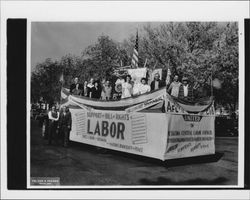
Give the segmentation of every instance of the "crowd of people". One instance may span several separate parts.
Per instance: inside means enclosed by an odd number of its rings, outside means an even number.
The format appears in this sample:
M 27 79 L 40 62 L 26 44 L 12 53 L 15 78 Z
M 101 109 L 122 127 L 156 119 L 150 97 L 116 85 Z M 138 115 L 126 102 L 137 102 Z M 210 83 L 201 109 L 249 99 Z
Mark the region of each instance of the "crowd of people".
M 160 77 L 159 73 L 156 73 L 153 80 L 150 85 L 147 82 L 147 80 L 144 76 L 139 82 L 132 80 L 132 76 L 128 75 L 124 78 L 123 77 L 119 77 L 116 81 L 113 86 L 110 80 L 107 80 L 103 79 L 102 81 L 96 80 L 95 81 L 92 77 L 89 81 L 90 82 L 84 81 L 84 85 L 80 83 L 78 77 L 74 78 L 74 82 L 70 87 L 70 93 L 74 95 L 78 95 L 95 99 L 104 100 L 113 100 L 111 99 L 117 100 L 139 95 L 144 94 L 151 91 L 156 90 L 165 86 L 166 86 L 166 83 L 160 79 Z
M 151 86 L 147 84 L 147 79 L 145 78 L 141 78 L 140 82 L 138 82 L 132 81 L 131 75 L 127 75 L 124 80 L 124 78 L 120 77 L 118 78 L 113 87 L 110 80 L 105 80 L 104 78 L 101 82 L 98 80 L 94 80 L 92 77 L 89 82 L 85 81 L 84 84 L 79 83 L 78 77 L 74 78 L 74 82 L 70 87 L 70 93 L 76 95 L 78 95 L 95 99 L 107 100 L 111 100 L 112 99 L 117 100 L 126 98 L 143 94 L 151 91 L 152 90 L 157 89 L 163 86 L 162 81 L 158 78 L 159 74 L 155 75 L 155 79 L 151 84 Z M 157 84 L 153 84 L 154 81 Z
M 115 86 L 114 91 L 110 81 L 111 80 L 102 80 L 101 84 L 100 82 L 91 78 L 89 82 L 85 81 L 84 80 L 84 84 L 79 83 L 78 77 L 74 78 L 74 83 L 70 87 L 70 92 L 71 94 L 83 96 L 95 99 L 109 100 L 114 99 L 122 99 L 143 94 L 155 90 L 162 88 L 166 86 L 166 90 L 172 97 L 185 100 L 192 100 L 195 98 L 201 98 L 210 96 L 209 89 L 205 83 L 204 79 L 200 80 L 198 85 L 189 84 L 189 81 L 187 77 L 182 77 L 182 82 L 179 81 L 178 75 L 175 75 L 172 82 L 168 84 L 168 82 L 160 79 L 159 73 L 155 73 L 153 82 L 149 85 L 146 78 L 141 78 L 140 82 L 134 82 L 129 74 L 125 78 L 119 77 L 114 84 Z M 69 133 L 71 129 L 71 122 L 72 124 L 71 114 L 68 107 L 65 106 L 61 108 L 59 113 L 54 105 L 48 113 L 49 124 L 48 125 L 49 128 L 48 133 L 48 142 L 50 145 L 56 134 L 56 140 L 62 140 L 65 147 L 67 147 L 69 142 Z
M 187 100 L 191 100 L 205 97 L 209 96 L 210 89 L 205 83 L 204 79 L 199 80 L 199 87 L 194 86 L 194 85 L 189 83 L 188 77 L 182 77 L 181 83 L 179 80 L 179 76 L 175 75 L 171 83 L 167 83 L 159 78 L 161 74 L 157 73 L 154 75 L 154 79 L 149 86 L 146 78 L 141 78 L 140 82 L 133 81 L 130 75 L 128 75 L 124 78 L 120 76 L 116 81 L 113 87 L 110 80 L 103 79 L 101 82 L 92 78 L 91 78 L 89 82 L 85 81 L 83 85 L 79 82 L 78 77 L 74 78 L 74 83 L 70 87 L 70 92 L 71 94 L 83 96 L 95 99 L 104 100 L 113 100 L 111 99 L 117 100 L 139 95 L 144 94 L 151 91 L 159 89 L 166 86 L 166 91 L 172 96 L 176 98 Z

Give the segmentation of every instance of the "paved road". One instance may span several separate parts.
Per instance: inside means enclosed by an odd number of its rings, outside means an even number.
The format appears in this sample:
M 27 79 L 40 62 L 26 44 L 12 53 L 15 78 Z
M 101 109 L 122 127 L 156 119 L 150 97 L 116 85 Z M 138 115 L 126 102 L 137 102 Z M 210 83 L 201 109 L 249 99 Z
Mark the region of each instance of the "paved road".
M 150 185 L 237 185 L 238 157 L 238 138 L 232 137 L 216 138 L 216 151 L 220 153 L 213 157 L 184 160 L 172 162 L 163 162 L 156 160 L 109 150 L 105 152 L 100 149 L 87 145 L 75 143 L 71 143 L 70 148 L 65 148 L 59 145 L 47 146 L 47 140 L 42 139 L 41 130 L 36 121 L 31 121 L 31 177 L 60 177 L 60 185 Z

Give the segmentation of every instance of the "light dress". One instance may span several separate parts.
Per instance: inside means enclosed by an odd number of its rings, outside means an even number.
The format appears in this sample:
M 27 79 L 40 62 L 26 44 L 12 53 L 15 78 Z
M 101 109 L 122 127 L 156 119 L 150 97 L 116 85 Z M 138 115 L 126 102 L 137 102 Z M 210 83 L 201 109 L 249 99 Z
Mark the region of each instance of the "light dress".
M 126 82 L 125 82 L 123 83 L 122 84 L 122 88 L 123 90 L 121 98 L 124 98 L 131 97 L 131 92 L 130 92 L 132 88 L 132 85 L 130 83 Z

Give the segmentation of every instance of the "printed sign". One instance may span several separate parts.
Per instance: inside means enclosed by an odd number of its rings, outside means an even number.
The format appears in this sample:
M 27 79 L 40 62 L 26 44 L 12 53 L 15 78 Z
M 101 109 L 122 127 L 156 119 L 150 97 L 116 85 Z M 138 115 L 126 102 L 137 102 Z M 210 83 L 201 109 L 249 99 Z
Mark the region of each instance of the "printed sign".
M 144 78 L 142 77 L 146 78 L 147 70 L 147 68 L 137 68 L 135 69 L 128 69 L 128 73 L 131 77 L 134 82 L 135 80 L 135 83 L 137 83 L 141 81 L 141 78 Z
M 144 102 L 134 106 L 130 107 L 125 110 L 127 113 L 136 112 L 134 111 L 139 111 L 152 106 L 156 104 L 160 103 L 164 100 L 164 96 L 166 95 L 161 95 L 153 99 L 150 99 Z
M 147 143 L 147 127 L 146 116 L 143 114 L 138 113 L 138 114 L 131 116 L 131 133 L 132 143 L 134 144 L 138 144 Z
M 146 156 L 164 160 L 164 151 L 166 147 L 167 131 L 166 133 L 167 125 L 165 122 L 165 113 L 138 113 L 138 112 L 129 114 L 124 111 L 102 111 L 100 110 L 88 111 L 84 109 L 76 109 L 70 109 L 72 116 L 72 129 L 70 133 L 70 140 L 110 149 Z
M 133 152 L 143 152 L 143 147 L 137 146 L 137 144 L 141 143 L 145 143 L 145 135 L 142 130 L 142 129 L 146 127 L 146 124 L 140 123 L 143 121 L 139 119 L 141 128 L 140 130 L 136 125 L 137 121 L 134 120 L 134 116 L 130 116 L 130 115 L 124 112 L 98 111 L 87 111 L 83 109 L 70 109 L 72 116 L 72 130 L 70 134 L 70 139 L 74 141 L 82 141 L 82 142 L 98 146 L 114 149 L 116 149 Z M 131 130 L 134 132 L 131 135 Z M 132 124 L 133 128 L 131 129 Z
M 186 115 L 173 115 L 167 114 L 168 123 L 169 125 L 167 141 L 167 146 L 165 154 L 165 158 L 168 159 L 184 157 L 188 157 L 200 155 L 213 154 L 215 153 L 214 134 L 214 117 L 206 116 L 190 115 L 184 114 Z
M 215 117 L 213 114 L 214 109 L 212 105 L 207 107 L 207 110 L 203 110 L 196 114 L 191 114 L 187 112 L 172 99 L 164 94 L 122 111 L 87 109 L 84 106 L 80 107 L 71 106 L 70 110 L 72 114 L 72 129 L 70 133 L 70 140 L 83 143 L 114 150 L 146 156 L 163 160 L 211 154 L 215 154 L 214 135 L 214 123 Z M 136 112 L 165 100 L 165 105 L 166 113 L 158 112 Z

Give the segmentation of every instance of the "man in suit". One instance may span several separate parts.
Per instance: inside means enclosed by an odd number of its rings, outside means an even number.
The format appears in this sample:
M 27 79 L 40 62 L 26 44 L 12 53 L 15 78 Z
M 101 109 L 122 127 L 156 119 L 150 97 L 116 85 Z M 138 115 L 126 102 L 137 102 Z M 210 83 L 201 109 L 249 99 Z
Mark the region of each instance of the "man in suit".
M 62 108 L 62 112 L 60 113 L 59 120 L 59 128 L 61 135 L 62 133 L 63 139 L 63 143 L 64 147 L 68 147 L 69 139 L 69 133 L 71 129 L 72 123 L 71 112 L 70 112 L 68 107 L 65 106 Z
M 178 98 L 185 100 L 192 100 L 193 98 L 193 90 L 192 86 L 190 86 L 188 82 L 188 78 L 187 77 L 183 77 L 182 79 L 182 83 L 179 89 L 179 90 Z
M 53 137 L 55 137 L 56 132 L 57 124 L 59 117 L 59 112 L 56 111 L 56 107 L 53 105 L 51 109 L 48 113 L 48 117 L 49 121 L 48 126 L 49 124 L 48 144 L 50 145 L 52 143 Z
M 101 89 L 98 81 L 95 81 L 94 83 L 94 87 L 92 87 L 90 97 L 96 99 L 100 99 L 101 97 L 101 95 L 102 89 Z
M 164 80 L 163 82 L 160 78 L 160 77 L 159 73 L 156 73 L 154 77 L 154 81 L 152 81 L 150 85 L 151 89 L 151 91 L 159 89 L 165 86 L 166 86 L 166 84 Z
M 76 78 L 78 77 L 74 78 L 74 82 L 75 83 L 71 84 L 70 89 L 70 93 L 76 95 L 81 95 L 82 93 L 83 88 L 82 83 L 81 85 L 78 81 L 78 78 Z

